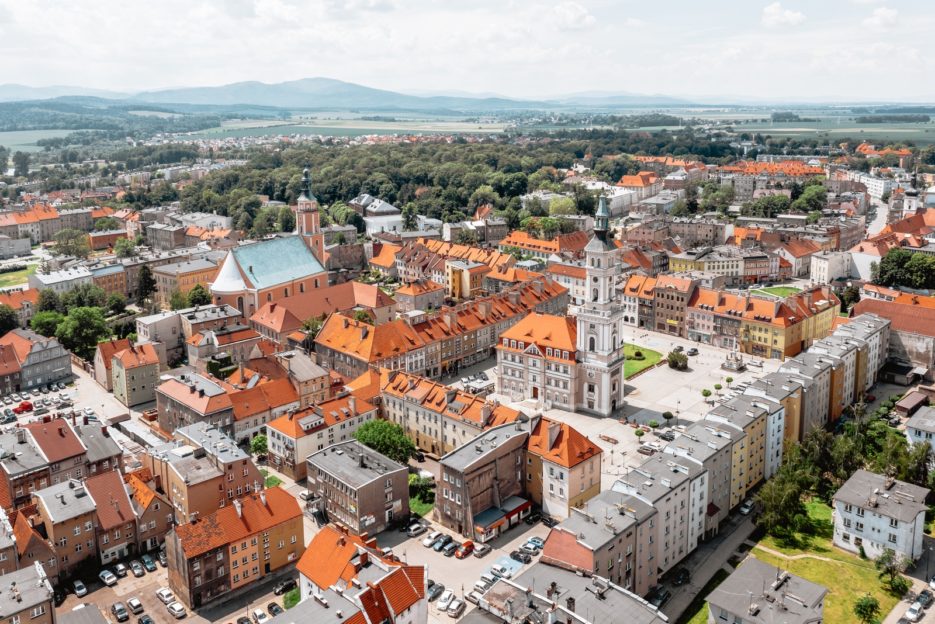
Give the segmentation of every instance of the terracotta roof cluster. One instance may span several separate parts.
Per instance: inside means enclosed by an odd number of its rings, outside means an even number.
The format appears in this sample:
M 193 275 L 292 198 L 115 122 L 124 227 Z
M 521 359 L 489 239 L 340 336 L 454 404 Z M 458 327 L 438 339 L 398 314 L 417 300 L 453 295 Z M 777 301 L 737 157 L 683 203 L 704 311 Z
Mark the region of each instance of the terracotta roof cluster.
M 820 246 L 811 240 L 805 239 L 792 239 L 781 244 L 779 247 L 784 250 L 790 255 L 795 258 L 803 258 L 815 254 L 821 250 Z
M 670 156 L 652 156 L 636 155 L 631 158 L 639 162 L 649 164 L 657 164 L 662 165 L 668 168 L 676 169 L 681 168 L 687 170 L 698 168 L 699 169 L 706 169 L 706 165 L 699 161 L 693 161 L 685 160 Z
M 916 303 L 911 300 L 889 301 L 866 298 L 860 300 L 855 306 L 851 314 L 855 317 L 865 313 L 872 313 L 890 320 L 892 330 L 926 336 L 935 337 L 935 307 L 927 300 L 932 298 L 919 297 Z
M 650 273 L 653 268 L 653 260 L 644 252 L 638 248 L 634 247 L 624 251 L 621 256 L 621 262 L 634 269 L 641 269 Z
M 51 206 L 43 204 L 36 204 L 23 211 L 16 211 L 0 213 L 0 227 L 37 223 L 46 220 L 58 219 L 60 215 L 57 209 Z
M 586 280 L 586 267 L 577 265 L 558 263 L 552 263 L 546 270 L 547 273 L 558 276 L 563 276 L 578 280 Z
M 150 504 L 157 496 L 154 488 L 149 485 L 152 480 L 152 475 L 149 469 L 141 468 L 141 469 L 124 474 L 124 481 L 130 487 L 133 500 L 144 510 L 148 508 Z
M 267 328 L 276 333 L 281 334 L 300 329 L 305 321 L 311 318 L 321 318 L 331 313 L 361 308 L 378 309 L 394 305 L 393 299 L 376 286 L 353 281 L 290 296 L 264 305 L 249 319 L 253 325 Z
M 662 181 L 655 172 L 647 171 L 641 171 L 634 175 L 623 175 L 616 185 L 625 188 L 642 188 L 649 187 Z
M 135 520 L 135 514 L 119 471 L 111 470 L 88 477 L 84 482 L 88 493 L 95 502 L 97 516 L 101 528 L 105 531 L 122 526 Z
M 239 421 L 298 401 L 298 394 L 289 379 L 281 378 L 257 385 L 251 388 L 230 392 L 229 397 L 233 410 L 234 420 Z
M 854 150 L 858 153 L 870 157 L 881 157 L 891 155 L 902 157 L 911 156 L 912 152 L 907 148 L 889 148 L 877 149 L 874 145 L 866 143 L 862 143 Z
M 291 438 L 297 439 L 324 429 L 329 428 L 363 414 L 373 412 L 377 409 L 372 403 L 358 398 L 352 394 L 347 395 L 328 400 L 300 411 L 286 414 L 270 422 L 267 426 L 277 430 Z
M 527 441 L 527 451 L 539 456 L 544 460 L 552 462 L 566 468 L 571 468 L 585 461 L 601 454 L 601 449 L 578 431 L 567 424 L 545 418 L 541 418 L 532 431 Z
M 22 425 L 30 434 L 32 438 L 50 464 L 56 463 L 85 454 L 87 450 L 81 440 L 73 429 L 68 421 L 62 418 L 56 418 L 46 422 L 36 422 Z
M 56 339 L 44 337 L 30 330 L 14 329 L 0 337 L 0 346 L 12 347 L 21 366 L 23 362 L 25 362 L 35 345 L 39 343 L 47 343 Z
M 372 265 L 387 269 L 395 267 L 396 255 L 403 247 L 387 243 L 383 243 L 376 250 L 377 244 L 374 245 L 375 249 L 374 255 L 369 262 Z
M 303 517 L 296 498 L 277 486 L 239 499 L 239 511 L 236 504 L 225 506 L 209 516 L 201 517 L 192 522 L 174 527 L 183 551 L 188 558 L 197 557 L 213 550 L 271 529 L 286 522 Z
M 750 322 L 760 322 L 782 327 L 788 327 L 799 323 L 832 306 L 838 306 L 840 302 L 829 289 L 815 288 L 797 293 L 784 299 L 769 299 L 756 296 L 744 295 L 704 288 L 697 288 L 688 303 L 687 307 L 708 312 L 716 315 L 733 317 Z
M 414 297 L 437 291 L 443 291 L 445 287 L 431 280 L 426 279 L 409 282 L 395 291 L 397 295 L 409 296 Z
M 665 289 L 672 289 L 683 293 L 687 293 L 691 291 L 694 284 L 693 280 L 686 278 L 677 277 L 673 275 L 661 275 L 656 278 L 655 288 L 656 290 Z
M 383 394 L 406 400 L 420 405 L 427 410 L 458 421 L 471 423 L 481 428 L 488 428 L 514 422 L 521 416 L 521 412 L 495 402 L 488 401 L 482 397 L 451 388 L 433 380 L 398 371 L 389 374 L 382 390 Z
M 580 255 L 589 241 L 591 236 L 588 232 L 578 231 L 558 235 L 550 240 L 541 240 L 534 237 L 523 230 L 514 230 L 507 237 L 500 241 L 500 247 L 515 247 L 523 250 L 541 253 L 554 254 L 566 253 L 574 255 Z
M 414 324 L 401 320 L 374 325 L 351 318 L 342 313 L 335 313 L 328 318 L 315 339 L 315 343 L 367 363 L 378 363 L 387 358 L 399 356 L 407 352 L 424 347 L 435 342 L 478 330 L 482 328 L 531 311 L 538 305 L 566 293 L 567 289 L 549 278 L 543 278 L 524 283 L 492 296 L 482 298 L 454 307 L 442 308 L 437 315 Z
M 512 327 L 508 329 L 500 335 L 500 342 L 496 348 L 521 353 L 533 345 L 537 348 L 541 355 L 550 359 L 563 360 L 561 355 L 564 351 L 568 356 L 567 361 L 574 361 L 576 356 L 577 342 L 577 331 L 575 317 L 566 315 L 562 316 L 534 313 L 528 315 Z M 523 347 L 512 347 L 504 344 L 504 340 L 514 340 Z M 552 355 L 547 355 L 547 348 L 552 350 Z
M 440 256 L 445 259 L 454 259 L 482 263 L 494 268 L 506 266 L 512 266 L 516 259 L 512 256 L 491 248 L 484 248 L 467 245 L 462 245 L 434 239 L 419 239 L 419 243 L 431 252 Z
M 197 238 L 202 241 L 206 241 L 226 238 L 231 236 L 232 228 L 217 228 L 211 229 L 193 225 L 190 225 L 186 230 L 186 236 L 188 237 Z
M 529 281 L 536 278 L 541 277 L 541 273 L 531 271 L 513 266 L 499 265 L 491 270 L 484 278 L 509 283 L 521 283 Z
M 742 161 L 735 162 L 731 165 L 721 166 L 719 170 L 726 173 L 737 173 L 747 175 L 763 175 L 797 177 L 807 177 L 824 175 L 824 168 L 817 166 L 812 166 L 797 160 L 774 162 Z

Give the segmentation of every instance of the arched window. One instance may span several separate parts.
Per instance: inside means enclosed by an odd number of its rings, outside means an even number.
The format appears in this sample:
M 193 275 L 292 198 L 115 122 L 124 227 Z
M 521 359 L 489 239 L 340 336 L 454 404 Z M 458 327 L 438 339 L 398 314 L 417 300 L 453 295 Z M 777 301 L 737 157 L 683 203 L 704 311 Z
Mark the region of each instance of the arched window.
M 593 352 L 594 351 L 596 350 L 596 340 L 594 336 L 590 336 L 589 339 L 589 351 Z
M 271 302 L 271 293 L 267 293 L 267 302 Z
M 289 297 L 289 291 L 288 287 L 286 288 L 284 288 L 284 295 L 285 297 Z
M 615 332 L 612 336 L 612 349 L 616 350 L 617 346 L 617 336 Z
M 242 296 L 241 296 L 237 298 L 237 305 L 238 309 L 243 315 L 244 311 L 244 301 Z
M 593 302 L 597 302 L 599 297 L 597 288 L 593 288 L 595 289 L 592 289 L 592 300 Z
M 315 288 L 318 289 L 319 287 L 319 282 L 318 278 L 315 278 L 314 283 Z
M 299 284 L 299 289 L 300 293 L 304 293 L 305 291 L 304 281 Z

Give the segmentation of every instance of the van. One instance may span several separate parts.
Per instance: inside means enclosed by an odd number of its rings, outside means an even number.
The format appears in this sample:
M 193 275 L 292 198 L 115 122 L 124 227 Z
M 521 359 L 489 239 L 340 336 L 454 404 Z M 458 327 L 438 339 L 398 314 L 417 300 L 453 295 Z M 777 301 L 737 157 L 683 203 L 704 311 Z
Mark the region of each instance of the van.
M 497 577 L 490 573 L 484 573 L 480 575 L 480 581 L 486 584 L 488 588 L 492 586 L 497 581 Z

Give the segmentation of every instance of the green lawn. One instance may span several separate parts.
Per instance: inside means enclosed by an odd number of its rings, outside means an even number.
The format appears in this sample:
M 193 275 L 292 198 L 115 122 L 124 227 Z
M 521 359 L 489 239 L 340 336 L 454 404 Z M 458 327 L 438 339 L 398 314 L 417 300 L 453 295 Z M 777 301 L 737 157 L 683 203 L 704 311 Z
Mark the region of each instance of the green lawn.
M 788 555 L 809 554 L 826 558 L 830 561 L 807 558 L 791 560 L 775 556 L 755 547 L 751 553 L 762 561 L 777 566 L 813 582 L 821 584 L 829 589 L 824 610 L 826 624 L 841 624 L 854 622 L 853 605 L 856 599 L 866 593 L 873 595 L 880 603 L 881 613 L 886 614 L 898 603 L 899 597 L 891 595 L 883 586 L 872 561 L 864 560 L 832 546 L 831 508 L 823 503 L 814 501 L 807 504 L 810 519 L 814 527 L 811 535 L 799 534 L 788 540 L 781 540 L 768 536 L 763 538 L 759 544 Z
M 410 512 L 425 517 L 433 508 L 435 504 L 422 501 L 419 497 L 410 497 Z
M 300 600 L 300 590 L 297 586 L 295 589 L 291 590 L 283 595 L 283 606 L 285 609 L 289 609 L 295 606 Z
M 35 273 L 38 265 L 34 264 L 25 269 L 1 274 L 0 275 L 0 288 L 22 285 L 26 284 L 29 276 Z
M 775 286 L 773 287 L 765 287 L 752 291 L 754 294 L 766 294 L 784 298 L 802 291 L 800 288 L 788 286 Z
M 705 598 L 722 582 L 730 575 L 723 569 L 719 569 L 703 588 L 699 592 L 678 621 L 678 624 L 707 624 L 708 612 L 708 606 Z
M 627 343 L 624 347 L 625 362 L 624 375 L 627 378 L 658 363 L 662 358 L 662 354 L 658 352 L 631 344 Z M 636 351 L 640 351 L 645 358 L 641 360 L 634 359 L 634 355 Z
M 281 479 L 274 475 L 270 475 L 267 469 L 263 468 L 260 472 L 264 476 L 265 480 L 265 487 L 268 488 L 276 487 L 282 483 Z

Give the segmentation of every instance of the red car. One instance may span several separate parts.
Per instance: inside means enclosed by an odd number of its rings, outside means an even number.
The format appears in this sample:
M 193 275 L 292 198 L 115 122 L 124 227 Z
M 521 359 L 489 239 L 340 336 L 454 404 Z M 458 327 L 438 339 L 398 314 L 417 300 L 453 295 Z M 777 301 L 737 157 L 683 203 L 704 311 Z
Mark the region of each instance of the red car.
M 463 559 L 471 555 L 474 550 L 474 545 L 472 541 L 466 541 L 459 546 L 455 553 L 455 557 L 458 559 Z
M 20 405 L 13 409 L 14 414 L 22 414 L 33 410 L 33 406 L 31 402 L 27 401 L 22 401 Z

